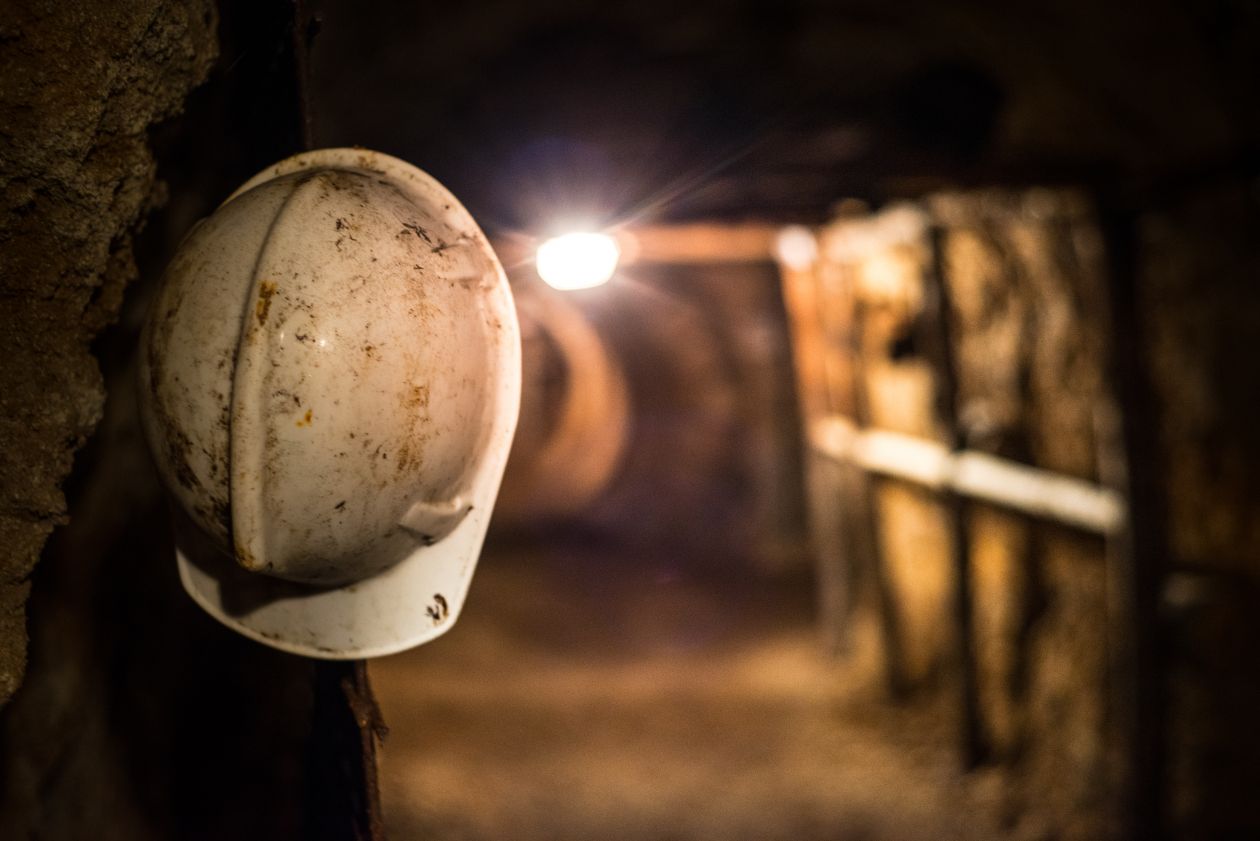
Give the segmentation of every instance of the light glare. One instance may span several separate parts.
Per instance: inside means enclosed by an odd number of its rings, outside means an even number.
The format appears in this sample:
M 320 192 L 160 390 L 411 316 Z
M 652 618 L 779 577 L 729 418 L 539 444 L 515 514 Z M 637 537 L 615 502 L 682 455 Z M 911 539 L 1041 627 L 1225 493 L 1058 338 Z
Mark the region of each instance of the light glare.
M 573 232 L 545 241 L 538 249 L 536 259 L 538 273 L 547 284 L 555 289 L 567 291 L 595 287 L 607 282 L 615 272 L 620 255 L 620 250 L 615 240 L 606 234 L 582 232 Z
M 780 262 L 791 269 L 801 271 L 808 269 L 817 260 L 817 242 L 813 233 L 804 226 L 794 225 L 783 228 L 777 237 L 776 250 Z

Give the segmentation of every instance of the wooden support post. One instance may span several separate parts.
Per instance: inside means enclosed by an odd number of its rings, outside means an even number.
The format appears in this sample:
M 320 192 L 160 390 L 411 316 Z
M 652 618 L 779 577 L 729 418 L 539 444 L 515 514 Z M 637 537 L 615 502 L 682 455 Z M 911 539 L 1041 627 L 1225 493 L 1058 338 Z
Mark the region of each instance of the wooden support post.
M 1111 731 L 1115 739 L 1115 773 L 1123 838 L 1151 840 L 1164 837 L 1166 749 L 1166 692 L 1159 601 L 1169 557 L 1162 469 L 1154 397 L 1144 356 L 1145 343 L 1138 292 L 1138 260 L 1134 214 L 1130 209 L 1101 203 L 1101 219 L 1109 261 L 1109 302 L 1112 333 L 1108 349 L 1110 381 L 1117 401 L 1114 411 L 1102 411 L 1099 461 L 1104 480 L 1127 499 L 1125 522 L 1108 544 L 1108 640 Z
M 841 489 L 844 502 L 843 519 L 847 551 L 853 572 L 869 579 L 875 591 L 884 650 L 885 677 L 890 694 L 896 698 L 905 697 L 910 689 L 903 631 L 881 541 L 877 500 L 878 480 L 860 465 L 848 459 L 841 468 Z M 828 382 L 834 386 L 829 402 L 831 408 L 851 417 L 858 428 L 865 428 L 872 421 L 866 390 L 867 378 L 864 358 L 863 337 L 865 310 L 858 288 L 854 267 L 850 265 L 842 269 L 842 306 L 838 307 L 830 331 L 837 352 L 834 356 L 835 363 L 847 366 L 846 375 L 829 377 Z
M 856 291 L 851 278 L 839 274 L 844 269 L 825 263 L 817 265 L 812 278 L 815 289 L 815 311 L 822 339 L 821 383 L 823 387 L 821 411 L 855 415 L 860 398 L 860 366 L 857 345 Z M 869 524 L 865 503 L 864 476 L 855 476 L 851 466 L 844 463 L 826 473 L 833 481 L 827 489 L 830 497 L 823 502 L 832 509 L 834 516 L 828 524 L 838 529 L 836 544 L 838 550 L 833 558 L 819 558 L 826 565 L 819 570 L 820 597 L 823 609 L 831 617 L 827 625 L 834 636 L 828 641 L 837 653 L 849 642 L 846 635 L 853 605 L 855 581 L 864 566 L 861 530 Z
M 318 661 L 314 668 L 312 731 L 307 753 L 307 797 L 304 838 L 322 841 L 382 841 L 385 837 L 378 787 L 376 749 L 387 730 L 368 680 L 366 662 L 360 661 Z
M 971 577 L 971 545 L 966 499 L 948 485 L 941 490 L 941 503 L 945 512 L 954 572 L 953 609 L 961 678 L 961 747 L 965 768 L 975 768 L 986 759 L 989 751 L 979 707 L 978 673 L 974 640 Z M 925 277 L 923 329 L 936 384 L 937 413 L 947 438 L 946 444 L 955 455 L 963 451 L 967 442 L 957 418 L 957 370 L 953 346 L 949 292 L 943 261 L 943 231 L 934 225 L 929 231 L 930 262 Z
M 847 466 L 835 462 L 806 444 L 805 473 L 809 522 L 814 553 L 819 643 L 826 657 L 836 658 L 848 650 L 847 622 L 851 604 L 851 587 L 850 582 L 853 560 L 849 551 L 845 509 L 846 499 L 842 484 L 842 473 Z
M 836 463 L 820 450 L 810 438 L 809 429 L 833 412 L 851 411 L 850 361 L 851 296 L 841 283 L 825 282 L 823 275 L 837 270 L 825 263 L 813 262 L 806 265 L 781 264 L 785 308 L 789 318 L 806 457 L 804 463 L 807 491 L 808 521 L 814 553 L 818 625 L 820 646 L 827 656 L 838 656 L 846 649 L 853 598 L 852 591 L 857 565 L 852 542 L 852 498 L 847 477 L 848 465 Z M 847 384 L 837 388 L 837 381 Z

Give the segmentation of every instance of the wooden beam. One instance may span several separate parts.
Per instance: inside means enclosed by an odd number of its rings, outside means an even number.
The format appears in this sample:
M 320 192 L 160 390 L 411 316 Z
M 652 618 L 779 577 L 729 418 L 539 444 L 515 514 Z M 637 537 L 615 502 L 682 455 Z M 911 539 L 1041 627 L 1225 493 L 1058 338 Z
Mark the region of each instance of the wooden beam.
M 920 485 L 933 491 L 951 491 L 964 496 L 1106 536 L 1123 529 L 1127 516 L 1124 498 L 1117 490 L 980 452 L 966 450 L 955 452 L 937 441 L 885 430 L 860 430 L 847 418 L 832 416 L 816 420 L 809 429 L 810 448 L 833 459 L 853 463 L 870 472 Z
M 629 227 L 616 232 L 622 248 L 624 265 L 639 263 L 682 264 L 762 263 L 775 261 L 775 246 L 781 227 L 763 223 L 719 224 L 715 223 L 696 223 L 682 225 Z
M 642 264 L 669 265 L 704 265 L 770 263 L 776 260 L 775 246 L 782 227 L 767 223 L 749 223 L 727 224 L 710 222 L 673 225 L 628 225 L 606 231 L 616 238 L 622 253 L 620 265 L 626 267 Z M 509 273 L 533 266 L 537 248 L 546 238 L 521 234 L 500 234 L 491 239 L 494 250 Z

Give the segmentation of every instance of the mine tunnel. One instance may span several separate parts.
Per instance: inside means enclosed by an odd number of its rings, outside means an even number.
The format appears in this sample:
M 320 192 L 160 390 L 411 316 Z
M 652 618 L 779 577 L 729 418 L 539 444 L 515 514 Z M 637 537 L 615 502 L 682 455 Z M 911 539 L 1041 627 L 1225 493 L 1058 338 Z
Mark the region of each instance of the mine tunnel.
M 51 5 L 14 0 L 0 23 L 0 284 L 0 478 L 4 486 L 0 632 L 0 838 L 749 841 L 1204 839 L 1260 837 L 1260 677 L 1247 641 L 1260 638 L 1260 365 L 1259 15 L 1252 3 L 637 2 L 391 3 L 342 0 L 153 0 Z

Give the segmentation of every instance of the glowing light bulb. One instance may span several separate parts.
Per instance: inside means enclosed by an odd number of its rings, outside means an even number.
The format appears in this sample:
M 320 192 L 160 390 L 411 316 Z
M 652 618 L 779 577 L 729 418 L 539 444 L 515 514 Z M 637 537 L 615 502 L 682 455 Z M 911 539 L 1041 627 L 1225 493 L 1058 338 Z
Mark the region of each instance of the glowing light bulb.
M 607 282 L 615 272 L 620 256 L 620 249 L 612 236 L 598 233 L 573 232 L 548 240 L 537 249 L 536 263 L 539 276 L 550 286 L 559 290 L 574 290 L 595 287 Z
M 817 242 L 813 234 L 808 228 L 796 225 L 786 227 L 779 233 L 776 243 L 776 251 L 780 261 L 790 269 L 799 270 L 806 270 L 817 260 Z

